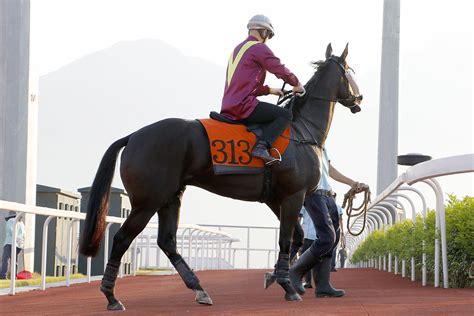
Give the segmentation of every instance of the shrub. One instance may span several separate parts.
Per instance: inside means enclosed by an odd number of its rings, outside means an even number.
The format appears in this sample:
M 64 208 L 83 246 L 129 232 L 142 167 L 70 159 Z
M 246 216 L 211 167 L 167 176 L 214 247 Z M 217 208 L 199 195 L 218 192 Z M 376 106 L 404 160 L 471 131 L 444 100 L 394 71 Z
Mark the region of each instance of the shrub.
M 434 273 L 434 243 L 436 238 L 440 239 L 439 233 L 435 229 L 436 214 L 432 210 L 427 213 L 427 217 L 424 226 L 421 218 L 418 214 L 416 224 L 409 220 L 397 223 L 385 231 L 376 231 L 369 235 L 363 243 L 357 248 L 352 257 L 351 262 L 363 261 L 390 253 L 398 258 L 408 260 L 413 256 L 417 264 L 417 268 L 421 269 L 421 259 L 423 251 L 423 239 L 425 243 L 424 250 L 426 254 L 426 267 L 429 274 Z M 474 282 L 468 278 L 468 274 L 471 263 L 474 262 L 474 197 L 469 197 L 459 200 L 454 195 L 450 195 L 446 207 L 446 227 L 449 279 L 451 287 L 474 287 Z

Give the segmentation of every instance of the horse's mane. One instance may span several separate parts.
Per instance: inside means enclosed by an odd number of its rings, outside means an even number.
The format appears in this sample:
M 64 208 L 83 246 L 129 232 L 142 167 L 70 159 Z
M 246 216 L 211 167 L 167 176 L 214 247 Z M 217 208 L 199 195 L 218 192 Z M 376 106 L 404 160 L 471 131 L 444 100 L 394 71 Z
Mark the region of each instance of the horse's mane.
M 322 72 L 325 69 L 329 62 L 329 59 L 325 60 L 322 60 L 314 62 L 314 61 L 309 64 L 315 69 L 315 72 L 308 82 L 305 85 L 306 95 L 302 98 L 295 98 L 293 106 L 293 112 L 298 112 L 300 107 L 306 102 L 311 93 L 311 92 L 317 83 Z

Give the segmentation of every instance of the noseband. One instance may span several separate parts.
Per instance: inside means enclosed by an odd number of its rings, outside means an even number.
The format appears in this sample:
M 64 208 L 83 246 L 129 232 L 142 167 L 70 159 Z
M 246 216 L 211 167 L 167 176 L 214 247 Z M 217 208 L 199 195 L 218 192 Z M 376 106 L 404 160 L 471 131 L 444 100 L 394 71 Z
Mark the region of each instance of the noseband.
M 350 70 L 346 70 L 344 65 L 333 57 L 331 57 L 327 60 L 334 62 L 339 66 L 339 68 L 343 73 L 343 77 L 348 87 L 348 98 L 328 98 L 320 96 L 310 96 L 313 98 L 333 102 L 338 102 L 345 106 L 349 108 L 353 108 L 359 105 L 363 98 L 363 97 L 359 92 L 358 87 L 353 78 L 350 71 L 354 72 L 350 67 Z M 357 91 L 357 95 L 353 95 L 353 91 Z M 344 104 L 344 103 L 353 103 L 349 106 Z

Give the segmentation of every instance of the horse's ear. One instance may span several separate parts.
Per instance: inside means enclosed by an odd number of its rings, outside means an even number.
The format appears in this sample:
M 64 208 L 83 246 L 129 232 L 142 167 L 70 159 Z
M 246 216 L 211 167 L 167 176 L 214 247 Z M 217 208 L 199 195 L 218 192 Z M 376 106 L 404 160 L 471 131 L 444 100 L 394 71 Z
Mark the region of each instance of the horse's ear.
M 345 60 L 348 54 L 348 43 L 347 43 L 343 52 L 340 57 L 342 61 L 346 61 Z
M 332 48 L 331 43 L 329 43 L 327 47 L 325 56 L 327 60 L 330 56 L 331 57 L 333 51 Z

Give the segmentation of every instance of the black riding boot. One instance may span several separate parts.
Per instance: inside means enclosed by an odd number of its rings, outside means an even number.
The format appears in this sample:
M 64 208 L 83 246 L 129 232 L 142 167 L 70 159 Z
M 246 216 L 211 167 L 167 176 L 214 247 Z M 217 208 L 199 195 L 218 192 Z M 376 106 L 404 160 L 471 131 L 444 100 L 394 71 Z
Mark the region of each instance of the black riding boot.
M 290 281 L 294 289 L 300 294 L 304 294 L 305 290 L 302 283 L 302 279 L 305 274 L 314 267 L 314 265 L 318 263 L 320 259 L 314 255 L 308 248 L 298 259 L 295 264 L 293 264 L 289 271 L 289 275 Z
M 252 151 L 252 156 L 257 157 L 263 159 L 266 165 L 270 165 L 275 164 L 279 162 L 279 160 L 271 156 L 267 148 L 267 144 L 266 141 L 260 140 L 259 140 L 254 147 Z
M 313 269 L 313 276 L 316 287 L 315 293 L 316 297 L 340 297 L 345 295 L 345 291 L 333 288 L 330 282 L 331 257 L 323 257 L 322 262 Z

